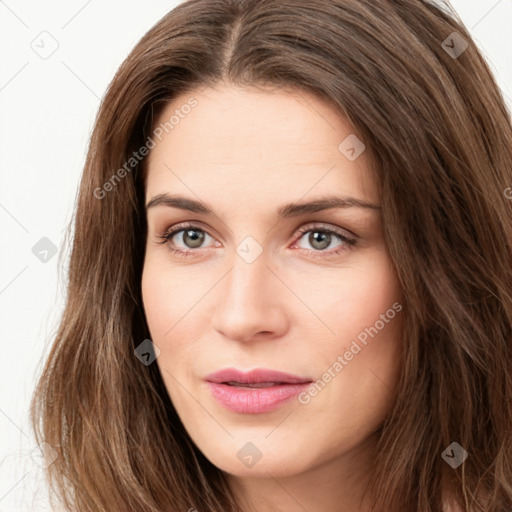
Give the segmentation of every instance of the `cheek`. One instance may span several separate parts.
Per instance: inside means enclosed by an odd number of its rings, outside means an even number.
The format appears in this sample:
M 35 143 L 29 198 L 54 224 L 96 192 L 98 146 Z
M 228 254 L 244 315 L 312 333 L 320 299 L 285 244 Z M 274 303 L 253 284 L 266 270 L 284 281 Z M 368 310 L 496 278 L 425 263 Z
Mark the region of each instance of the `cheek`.
M 399 281 L 391 261 L 384 249 L 365 270 L 362 274 L 360 286 L 354 286 L 350 303 L 350 317 L 356 319 L 351 324 L 350 337 L 344 344 L 349 353 L 357 353 L 353 356 L 354 366 L 363 365 L 361 375 L 364 375 L 365 383 L 361 383 L 361 390 L 365 390 L 365 384 L 377 386 L 385 396 L 388 390 L 393 389 L 398 375 L 402 343 L 403 311 L 403 297 Z M 357 346 L 361 349 L 359 353 Z
M 324 342 L 315 344 L 316 361 L 322 362 L 325 380 L 333 383 L 326 385 L 325 401 L 343 402 L 346 410 L 359 411 L 363 414 L 373 412 L 378 417 L 388 406 L 399 378 L 401 359 L 403 319 L 403 296 L 397 275 L 386 251 L 382 250 L 367 259 L 356 268 L 345 269 L 327 283 L 321 283 L 327 291 L 317 305 L 318 316 L 332 332 Z
M 194 309 L 200 299 L 205 293 L 204 286 L 198 283 L 205 282 L 198 279 L 189 272 L 184 272 L 172 267 L 161 255 L 148 255 L 144 265 L 141 284 L 142 298 L 146 317 L 151 334 L 155 343 L 173 338 L 176 332 L 182 329 L 184 325 L 191 326 L 189 314 L 197 315 L 201 308 Z M 195 321 L 192 325 L 199 325 Z
M 144 309 L 152 341 L 159 348 L 160 352 L 156 362 L 169 395 L 174 404 L 186 408 L 191 406 L 186 400 L 183 404 L 179 383 L 186 382 L 188 373 L 194 370 L 194 363 L 200 354 L 199 345 L 193 340 L 201 340 L 201 334 L 192 330 L 201 327 L 201 322 L 191 322 L 188 315 L 195 314 L 193 306 L 204 293 L 200 293 L 189 281 L 182 278 L 182 273 L 178 272 L 155 257 L 149 256 L 145 262 L 142 276 L 141 287 Z
M 169 394 L 173 402 L 183 400 L 180 384 L 197 378 L 197 362 L 202 360 L 205 350 L 204 343 L 211 320 L 207 311 L 201 303 L 202 299 L 214 285 L 218 277 L 212 276 L 210 280 L 201 277 L 191 268 L 177 268 L 167 262 L 165 254 L 148 254 L 144 265 L 141 284 L 143 304 L 151 339 L 160 351 L 156 361 Z M 186 400 L 182 407 L 190 407 Z
M 401 369 L 403 312 L 403 298 L 397 277 L 389 260 L 384 256 L 373 260 L 371 265 L 346 274 L 345 279 L 334 280 L 330 285 L 338 288 L 337 293 L 326 295 L 326 305 L 321 314 L 323 319 L 336 334 L 330 341 L 316 344 L 315 355 L 319 377 L 309 397 L 304 395 L 304 403 L 308 402 L 303 412 L 309 418 L 319 418 L 315 428 L 338 446 L 340 452 L 375 432 L 391 409 Z M 329 411 L 329 422 L 325 421 L 325 411 Z
M 382 327 L 381 315 L 385 316 L 386 323 L 382 331 L 390 332 L 392 324 L 398 324 L 395 318 L 399 316 L 392 305 L 396 303 L 402 304 L 402 292 L 395 270 L 385 248 L 369 251 L 352 265 L 337 269 L 329 269 L 318 272 L 313 276 L 301 277 L 296 276 L 294 290 L 315 314 L 314 324 L 318 326 L 324 336 L 340 349 L 344 343 L 348 344 L 361 333 L 360 337 L 364 340 L 365 328 L 369 328 L 378 322 L 377 328 Z

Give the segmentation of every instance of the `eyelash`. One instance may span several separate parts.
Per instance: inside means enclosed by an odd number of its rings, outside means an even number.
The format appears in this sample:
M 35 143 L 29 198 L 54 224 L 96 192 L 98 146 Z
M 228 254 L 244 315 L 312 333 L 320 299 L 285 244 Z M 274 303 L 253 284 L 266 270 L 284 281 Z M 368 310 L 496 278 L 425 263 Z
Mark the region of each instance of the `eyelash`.
M 324 253 L 330 256 L 339 254 L 347 250 L 351 250 L 356 245 L 357 241 L 355 238 L 350 238 L 340 232 L 332 228 L 328 228 L 321 224 L 316 224 L 312 225 L 307 225 L 299 228 L 297 242 L 301 239 L 304 234 L 313 231 L 334 235 L 345 244 L 340 246 L 335 250 L 331 251 L 319 250 L 305 250 L 309 253 Z M 209 233 L 197 225 L 192 223 L 181 223 L 165 231 L 162 235 L 158 236 L 161 241 L 156 243 L 162 245 L 169 244 L 172 238 L 181 231 L 192 230 L 200 231 L 207 234 Z M 186 250 L 180 249 L 174 249 L 169 247 L 173 254 L 182 257 L 186 257 L 197 251 L 197 249 Z

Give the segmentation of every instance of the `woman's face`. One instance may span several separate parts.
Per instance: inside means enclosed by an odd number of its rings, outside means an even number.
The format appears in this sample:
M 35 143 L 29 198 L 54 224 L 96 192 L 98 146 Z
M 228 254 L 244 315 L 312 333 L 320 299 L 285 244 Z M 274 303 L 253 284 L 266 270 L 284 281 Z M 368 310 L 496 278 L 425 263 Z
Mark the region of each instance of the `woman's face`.
M 193 441 L 214 465 L 235 476 L 289 476 L 317 468 L 340 465 L 349 458 L 370 464 L 376 433 L 390 409 L 399 375 L 402 321 L 402 292 L 384 241 L 379 209 L 359 206 L 357 200 L 379 206 L 378 190 L 367 165 L 367 154 L 348 123 L 332 107 L 305 91 L 242 89 L 224 84 L 177 97 L 162 113 L 155 126 L 154 147 L 149 154 L 146 193 L 148 236 L 142 280 L 143 303 L 152 341 L 160 349 L 156 361 L 174 407 Z M 334 197 L 355 198 L 341 207 L 321 202 Z M 211 375 L 225 369 L 238 369 L 240 374 Z M 289 376 L 271 375 L 272 370 L 298 377 L 299 384 Z M 165 243 L 161 236 L 174 232 Z

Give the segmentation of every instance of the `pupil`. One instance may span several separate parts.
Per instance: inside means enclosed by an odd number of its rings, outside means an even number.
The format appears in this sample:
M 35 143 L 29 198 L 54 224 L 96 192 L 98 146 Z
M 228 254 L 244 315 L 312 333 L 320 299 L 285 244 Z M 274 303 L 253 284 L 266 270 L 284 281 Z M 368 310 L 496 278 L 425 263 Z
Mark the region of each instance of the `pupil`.
M 192 238 L 191 244 L 186 241 L 185 242 L 189 247 L 194 248 L 200 247 L 204 239 L 204 234 L 199 231 L 193 230 L 188 230 L 186 231 L 185 232 L 185 237 L 189 237 Z
M 331 238 L 331 236 L 329 233 L 317 232 L 312 232 L 310 235 L 310 240 L 309 240 L 312 246 L 317 248 L 318 249 L 324 249 L 329 246 Z M 318 242 L 321 246 L 317 246 Z

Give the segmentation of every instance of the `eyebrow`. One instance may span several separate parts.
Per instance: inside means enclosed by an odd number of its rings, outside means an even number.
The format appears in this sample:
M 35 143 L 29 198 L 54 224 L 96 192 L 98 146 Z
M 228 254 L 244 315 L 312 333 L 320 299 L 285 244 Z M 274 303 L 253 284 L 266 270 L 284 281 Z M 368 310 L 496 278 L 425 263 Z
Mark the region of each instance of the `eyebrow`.
M 279 218 L 290 218 L 334 208 L 347 208 L 354 207 L 376 211 L 381 209 L 381 207 L 365 200 L 347 196 L 339 196 L 332 195 L 305 202 L 296 202 L 283 205 L 278 210 L 278 214 Z M 146 206 L 146 210 L 158 206 L 166 206 L 190 211 L 196 213 L 206 215 L 214 215 L 214 210 L 211 206 L 204 202 L 177 195 L 171 195 L 164 193 L 155 196 L 150 200 Z

